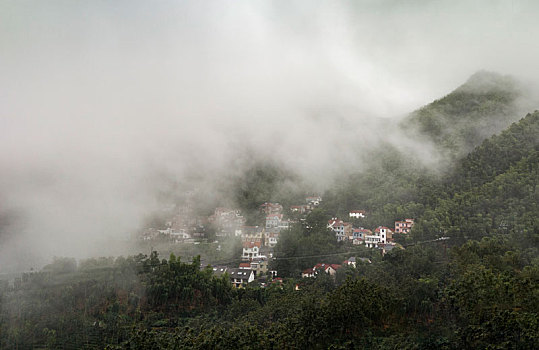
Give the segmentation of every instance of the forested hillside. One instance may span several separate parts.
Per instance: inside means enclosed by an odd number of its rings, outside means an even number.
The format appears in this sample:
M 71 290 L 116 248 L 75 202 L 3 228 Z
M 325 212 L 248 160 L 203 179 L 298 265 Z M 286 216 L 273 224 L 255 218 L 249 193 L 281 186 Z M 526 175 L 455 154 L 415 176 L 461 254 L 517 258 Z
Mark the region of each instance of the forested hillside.
M 537 246 L 539 238 L 539 223 L 537 218 L 539 197 L 537 182 L 539 178 L 539 111 L 527 116 L 500 134 L 484 141 L 479 147 L 458 163 L 454 171 L 445 178 L 437 193 L 437 203 L 426 210 L 414 232 L 415 237 L 431 238 L 437 235 L 448 235 L 453 237 L 456 243 L 462 243 L 469 239 L 477 239 L 495 234 L 507 234 L 525 246 Z
M 523 90 L 519 83 L 511 77 L 485 71 L 481 71 L 471 76 L 467 82 L 448 95 L 420 109 L 412 114 L 401 123 L 406 130 L 418 129 L 420 136 L 425 136 L 427 140 L 431 140 L 439 149 L 445 151 L 450 155 L 457 158 L 469 152 L 485 138 L 506 128 L 507 124 L 518 119 L 520 111 L 518 105 L 518 99 L 523 96 Z
M 0 347 L 7 349 L 49 348 L 80 349 L 329 349 L 536 349 L 539 341 L 539 134 L 539 112 L 531 113 L 511 125 L 516 88 L 511 79 L 480 73 L 452 94 L 415 113 L 411 118 L 440 147 L 450 149 L 454 156 L 450 167 L 436 170 L 388 145 L 375 154 L 366 172 L 344 175 L 328 190 L 320 207 L 283 233 L 275 248 L 271 266 L 283 278 L 240 289 L 232 288 L 227 275 L 215 276 L 210 267 L 201 266 L 199 257 L 187 262 L 173 255 L 164 260 L 155 253 L 124 258 L 92 259 L 77 263 L 69 259 L 57 259 L 42 271 L 26 274 L 12 286 L 1 284 L 0 305 Z M 367 210 L 367 217 L 358 222 L 368 227 L 377 224 L 390 225 L 396 220 L 411 216 L 416 222 L 410 234 L 400 238 L 403 249 L 394 249 L 382 255 L 379 250 L 338 242 L 327 227 L 327 220 L 359 207 Z M 280 172 L 274 168 L 256 165 L 235 185 L 236 200 L 255 217 L 257 207 L 279 186 Z M 339 263 L 351 256 L 358 257 L 357 266 L 344 266 L 333 276 L 323 274 L 301 279 L 301 271 L 324 258 L 327 263 Z M 496 123 L 508 123 L 505 131 L 489 137 L 478 136 L 490 115 Z M 285 202 L 296 194 L 290 192 L 269 199 Z M 474 150 L 461 157 L 459 153 L 473 146 Z

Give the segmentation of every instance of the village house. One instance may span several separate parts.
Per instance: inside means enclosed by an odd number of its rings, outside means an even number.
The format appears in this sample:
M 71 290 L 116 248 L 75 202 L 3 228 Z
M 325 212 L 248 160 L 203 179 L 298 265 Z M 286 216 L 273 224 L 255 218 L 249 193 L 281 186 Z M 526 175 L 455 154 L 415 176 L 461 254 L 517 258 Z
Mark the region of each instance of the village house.
M 260 242 L 262 246 L 263 244 L 264 246 L 264 237 L 265 233 L 263 227 L 255 226 L 243 226 L 242 228 L 242 232 L 241 236 L 242 242 Z
M 384 226 L 380 226 L 375 229 L 375 230 L 373 235 L 366 235 L 365 238 L 365 245 L 370 248 L 376 247 L 380 244 L 384 244 L 392 240 L 392 231 L 388 228 Z
M 260 258 L 256 259 L 253 259 L 250 263 L 250 269 L 254 271 L 256 277 L 263 276 L 261 275 L 266 275 L 268 271 L 268 260 L 265 258 Z
M 244 262 L 240 263 L 238 268 L 241 269 L 250 269 L 251 267 L 251 263 L 247 262 Z
M 357 262 L 360 261 L 366 263 L 371 263 L 371 260 L 367 258 L 362 258 L 350 257 L 350 258 L 344 261 L 343 264 L 344 265 L 352 266 L 352 267 L 356 268 L 357 266 Z
M 370 235 L 372 235 L 372 231 L 361 227 L 359 228 L 355 228 L 353 229 L 351 239 L 354 245 L 356 245 L 363 244 L 365 240 L 365 236 Z
M 302 272 L 302 278 L 316 277 L 315 276 L 315 272 L 313 268 L 308 268 Z
M 382 256 L 383 256 L 392 250 L 398 247 L 402 249 L 403 249 L 401 245 L 397 245 L 397 244 L 393 242 L 389 242 L 387 243 L 379 244 L 378 249 L 379 247 L 382 251 Z
M 261 244 L 260 242 L 244 242 L 243 245 L 242 260 L 252 260 L 257 258 L 260 256 L 260 252 Z
M 366 216 L 366 212 L 363 210 L 353 210 L 349 212 L 349 216 L 350 218 L 354 218 L 358 219 L 361 218 L 365 218 Z
M 227 266 L 214 266 L 213 268 L 212 266 L 213 273 L 216 277 L 220 277 L 225 273 L 227 272 L 228 268 Z
M 334 231 L 337 239 L 337 241 L 342 241 L 346 239 L 350 236 L 352 235 L 353 229 L 352 224 L 350 223 L 343 222 L 343 221 L 336 218 L 334 218 L 328 221 L 327 229 L 328 228 Z
M 343 262 L 343 265 L 346 265 L 351 266 L 355 268 L 356 266 L 356 259 L 355 257 L 351 257 L 349 258 Z
M 239 288 L 246 285 L 251 282 L 255 279 L 254 273 L 255 272 L 250 269 L 236 268 L 232 268 L 227 271 L 229 275 L 230 282 L 232 283 L 235 288 Z
M 260 211 L 266 214 L 267 215 L 277 214 L 281 214 L 283 210 L 283 206 L 278 203 L 270 203 L 266 202 L 260 206 Z
M 273 232 L 266 232 L 266 237 L 265 235 L 266 241 L 266 245 L 271 248 L 274 248 L 278 241 L 279 237 L 279 233 Z
M 266 229 L 278 228 L 282 222 L 283 216 L 282 214 L 274 214 L 266 216 L 266 218 L 265 225 Z
M 334 276 L 336 274 L 337 270 L 341 268 L 342 266 L 338 264 L 331 264 L 327 266 L 324 271 L 331 276 Z
M 309 277 L 316 277 L 318 274 L 323 272 L 328 274 L 331 276 L 335 276 L 337 270 L 341 268 L 342 266 L 338 264 L 334 264 L 318 263 L 313 268 L 307 269 L 302 272 L 302 277 L 306 278 Z
M 312 206 L 317 206 L 321 203 L 322 199 L 320 196 L 308 196 L 310 197 L 306 197 L 306 203 Z
M 405 234 L 409 233 L 414 224 L 414 219 L 406 219 L 403 221 L 395 221 L 395 233 L 400 233 Z

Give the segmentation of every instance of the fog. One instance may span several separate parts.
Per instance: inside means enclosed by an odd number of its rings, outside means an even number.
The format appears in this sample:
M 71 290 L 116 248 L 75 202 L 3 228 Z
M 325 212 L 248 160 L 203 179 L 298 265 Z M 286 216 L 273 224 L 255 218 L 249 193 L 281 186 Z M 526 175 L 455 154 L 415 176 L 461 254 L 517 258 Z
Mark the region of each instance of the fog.
M 322 190 L 341 169 L 360 170 L 362 166 L 359 155 L 384 140 L 430 154 L 429 149 L 392 135 L 388 124 L 460 86 L 473 72 L 484 69 L 512 75 L 529 83 L 538 82 L 537 8 L 534 1 L 378 1 L 347 2 L 327 1 L 224 2 L 214 1 L 129 1 L 0 1 L 0 210 L 2 221 L 0 243 L 0 270 L 24 269 L 57 255 L 78 257 L 113 254 L 115 246 L 125 246 L 146 213 L 162 206 L 155 193 L 167 190 L 172 182 L 182 183 L 194 177 L 212 188 L 219 178 L 247 164 L 237 159 L 249 154 L 283 164 Z

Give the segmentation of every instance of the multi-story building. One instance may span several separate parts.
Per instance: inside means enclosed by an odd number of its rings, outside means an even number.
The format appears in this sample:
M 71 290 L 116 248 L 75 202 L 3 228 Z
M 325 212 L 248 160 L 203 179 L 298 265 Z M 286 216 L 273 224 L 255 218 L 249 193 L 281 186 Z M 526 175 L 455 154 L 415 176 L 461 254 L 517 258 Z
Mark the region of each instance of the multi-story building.
M 250 261 L 259 257 L 260 253 L 261 243 L 259 242 L 244 242 L 243 245 L 242 260 L 248 260 Z
M 361 227 L 359 228 L 354 228 L 352 232 L 352 236 L 350 238 L 353 242 L 353 244 L 360 244 L 364 243 L 365 239 L 365 236 L 370 235 L 372 235 L 372 231 Z
M 338 241 L 342 241 L 346 239 L 353 234 L 352 233 L 353 228 L 351 223 L 347 223 L 340 220 L 336 218 L 334 218 L 330 220 L 329 219 L 327 227 L 335 232 L 336 237 Z
M 266 223 L 265 225 L 266 229 L 276 228 L 280 226 L 282 221 L 283 221 L 283 215 L 281 214 L 272 214 L 267 216 L 266 217 Z
M 414 224 L 414 219 L 406 219 L 403 221 L 396 221 L 395 224 L 395 233 L 401 233 L 405 234 L 409 233 Z
M 375 230 L 373 235 L 366 235 L 365 238 L 365 245 L 370 248 L 377 247 L 381 244 L 389 243 L 392 239 L 392 232 L 389 228 L 382 226 L 378 226 Z

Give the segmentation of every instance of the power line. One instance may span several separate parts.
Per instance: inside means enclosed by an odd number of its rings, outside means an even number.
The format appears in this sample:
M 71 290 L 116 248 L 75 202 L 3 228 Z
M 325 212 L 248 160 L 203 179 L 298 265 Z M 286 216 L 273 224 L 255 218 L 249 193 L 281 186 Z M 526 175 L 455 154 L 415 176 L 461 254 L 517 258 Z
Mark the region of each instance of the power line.
M 297 256 L 291 257 L 274 257 L 271 259 L 276 260 L 282 260 L 301 259 L 306 258 L 323 257 L 340 255 L 358 253 L 354 251 L 346 251 L 348 252 L 330 253 L 331 254 L 312 255 Z
M 417 245 L 421 244 L 437 242 L 442 241 L 448 240 L 451 238 L 449 237 L 442 237 L 435 239 L 431 240 L 416 242 L 403 245 L 403 247 L 405 247 Z

